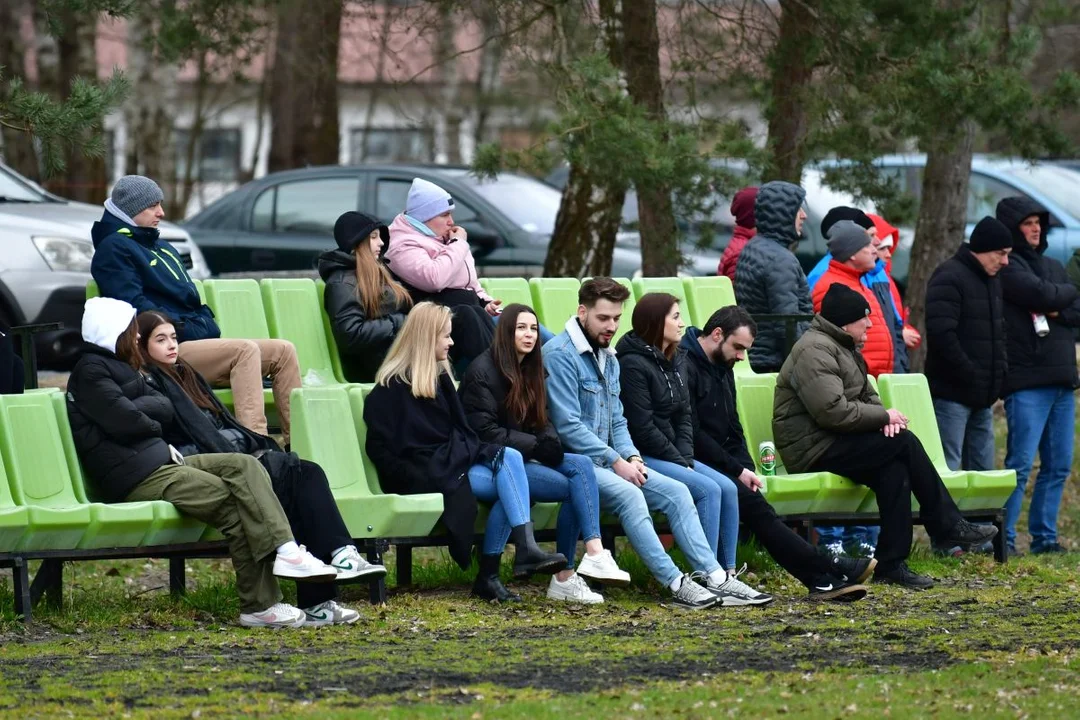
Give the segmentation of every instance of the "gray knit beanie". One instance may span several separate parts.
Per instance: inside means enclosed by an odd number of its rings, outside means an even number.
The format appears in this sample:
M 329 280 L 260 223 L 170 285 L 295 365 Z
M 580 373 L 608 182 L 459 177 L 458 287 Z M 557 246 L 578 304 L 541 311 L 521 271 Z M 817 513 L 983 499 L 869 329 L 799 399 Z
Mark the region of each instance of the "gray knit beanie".
M 163 201 L 164 197 L 163 192 L 156 182 L 146 177 L 138 175 L 128 175 L 119 179 L 114 186 L 110 198 L 115 206 L 131 218 L 143 211 Z
M 415 177 L 408 193 L 405 214 L 410 216 L 421 222 L 426 222 L 443 213 L 455 209 L 454 201 L 448 192 L 434 183 Z
M 827 242 L 827 247 L 835 260 L 842 263 L 848 260 L 860 250 L 872 242 L 866 231 L 861 226 L 850 220 L 840 220 L 835 223 L 830 230 Z

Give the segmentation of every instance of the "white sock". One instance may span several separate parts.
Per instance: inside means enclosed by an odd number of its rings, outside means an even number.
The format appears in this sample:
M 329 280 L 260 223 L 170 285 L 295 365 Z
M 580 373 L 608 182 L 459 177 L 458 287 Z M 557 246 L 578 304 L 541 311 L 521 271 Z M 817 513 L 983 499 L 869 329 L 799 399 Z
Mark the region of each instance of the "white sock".
M 677 592 L 681 586 L 684 579 L 680 576 L 673 581 L 669 586 L 672 592 Z
M 291 540 L 276 548 L 279 555 L 291 555 L 299 552 L 300 548 L 295 541 Z
M 721 568 L 719 568 L 708 574 L 708 576 L 711 582 L 715 585 L 721 585 L 727 581 L 729 576 L 726 571 Z

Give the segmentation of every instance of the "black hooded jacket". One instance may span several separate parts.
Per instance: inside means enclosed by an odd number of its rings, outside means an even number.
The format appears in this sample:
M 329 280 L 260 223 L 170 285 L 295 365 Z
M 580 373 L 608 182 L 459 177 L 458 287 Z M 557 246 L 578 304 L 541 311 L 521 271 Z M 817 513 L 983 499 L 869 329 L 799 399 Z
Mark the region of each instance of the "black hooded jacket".
M 1006 198 L 998 203 L 996 217 L 1012 232 L 1014 244 L 1009 263 L 1000 274 L 1005 305 L 1008 357 L 1008 370 L 1003 395 L 1028 388 L 1052 386 L 1077 387 L 1077 376 L 1074 328 L 1080 327 L 1080 295 L 1068 278 L 1063 266 L 1054 259 L 1045 257 L 1049 227 L 1049 212 L 1033 200 L 1022 196 Z M 1037 248 L 1031 248 L 1019 228 L 1021 221 L 1033 215 L 1039 216 L 1041 228 L 1040 242 Z M 1032 313 L 1046 314 L 1050 332 L 1044 337 L 1039 337 L 1033 328 Z
M 629 432 L 634 445 L 643 455 L 685 466 L 692 465 L 694 458 L 693 430 L 688 391 L 681 370 L 685 360 L 678 352 L 673 362 L 669 360 L 656 348 L 631 331 L 618 342 L 616 349 L 620 366 L 621 398 Z
M 381 316 L 371 319 L 357 295 L 356 266 L 355 255 L 338 250 L 326 251 L 319 257 L 318 270 L 325 284 L 324 304 L 341 359 L 345 379 L 350 382 L 372 382 L 377 370 L 410 309 L 408 305 L 399 305 L 389 287 L 384 287 L 380 306 Z
M 687 329 L 680 345 L 686 356 L 685 377 L 689 394 L 694 442 L 694 457 L 732 479 L 738 478 L 745 469 L 754 470 L 754 463 L 749 454 L 743 429 L 738 417 L 735 381 L 733 369 L 713 362 L 707 357 L 698 340 L 701 330 L 691 327 Z
M 1006 328 L 1000 275 L 989 277 L 965 242 L 953 256 L 936 268 L 928 283 L 926 294 L 926 374 L 932 396 L 974 408 L 989 408 L 1001 394 L 1007 371 Z
M 159 468 L 171 461 L 168 444 L 164 438 L 166 430 L 173 420 L 174 410 L 169 400 L 151 387 L 144 375 L 106 349 L 87 343 L 83 353 L 69 377 L 67 391 L 67 407 L 74 444 L 89 481 L 92 499 L 108 502 L 121 502 L 144 480 Z

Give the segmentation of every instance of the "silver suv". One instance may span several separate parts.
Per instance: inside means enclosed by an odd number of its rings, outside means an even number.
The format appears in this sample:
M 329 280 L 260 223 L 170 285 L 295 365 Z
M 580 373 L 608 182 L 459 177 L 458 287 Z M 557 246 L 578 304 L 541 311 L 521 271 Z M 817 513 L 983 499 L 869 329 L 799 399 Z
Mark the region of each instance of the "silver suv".
M 70 365 L 76 356 L 81 339 L 80 328 L 86 285 L 91 278 L 90 265 L 93 249 L 90 237 L 90 228 L 102 215 L 103 207 L 69 201 L 49 193 L 33 182 L 0 163 L 0 323 L 10 326 L 35 323 L 62 322 L 63 330 L 37 335 L 39 359 L 43 365 L 62 368 Z M 208 265 L 186 231 L 170 223 L 160 223 L 161 236 L 177 248 L 192 278 L 202 279 L 209 276 Z

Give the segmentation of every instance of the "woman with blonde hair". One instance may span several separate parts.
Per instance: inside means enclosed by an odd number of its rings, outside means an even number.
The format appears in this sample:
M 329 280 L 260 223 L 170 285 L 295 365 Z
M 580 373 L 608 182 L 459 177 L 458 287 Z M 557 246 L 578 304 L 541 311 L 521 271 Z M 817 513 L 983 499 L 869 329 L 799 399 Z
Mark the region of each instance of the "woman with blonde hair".
M 479 597 L 500 602 L 519 599 L 499 582 L 498 569 L 505 540 L 497 530 L 509 524 L 515 548 L 514 577 L 557 573 L 568 565 L 565 555 L 546 553 L 536 544 L 530 514 L 529 486 L 521 453 L 512 448 L 482 442 L 469 425 L 455 388 L 448 357 L 452 345 L 452 312 L 446 307 L 423 301 L 413 308 L 376 375 L 376 384 L 365 401 L 364 419 L 368 430 L 366 448 L 385 491 L 402 494 L 441 493 L 444 498 L 443 522 L 450 537 L 450 555 L 463 568 L 470 566 L 473 530 L 477 514 L 476 500 L 492 503 L 486 526 L 479 573 L 472 592 Z

